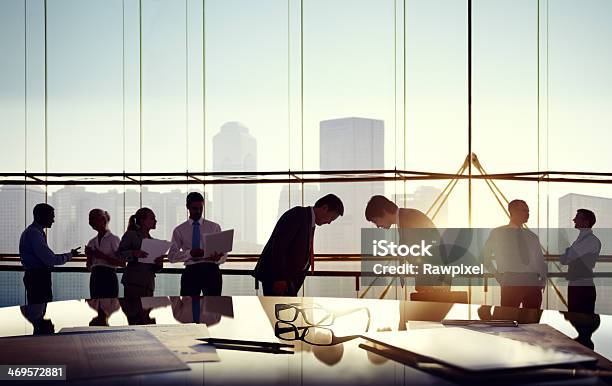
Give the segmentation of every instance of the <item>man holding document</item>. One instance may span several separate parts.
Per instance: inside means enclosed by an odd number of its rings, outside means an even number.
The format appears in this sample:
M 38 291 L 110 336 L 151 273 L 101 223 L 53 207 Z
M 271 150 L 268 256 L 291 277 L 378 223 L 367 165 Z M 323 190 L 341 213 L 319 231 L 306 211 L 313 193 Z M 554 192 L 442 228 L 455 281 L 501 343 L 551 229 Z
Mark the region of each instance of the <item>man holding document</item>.
M 227 260 L 227 254 L 219 251 L 204 251 L 204 235 L 221 232 L 221 228 L 218 224 L 203 218 L 204 206 L 204 197 L 199 192 L 192 192 L 187 195 L 186 206 L 189 212 L 189 219 L 174 229 L 168 256 L 169 262 L 184 262 L 185 269 L 181 277 L 181 296 L 198 296 L 202 293 L 206 296 L 220 296 L 222 289 L 222 277 L 218 266 Z

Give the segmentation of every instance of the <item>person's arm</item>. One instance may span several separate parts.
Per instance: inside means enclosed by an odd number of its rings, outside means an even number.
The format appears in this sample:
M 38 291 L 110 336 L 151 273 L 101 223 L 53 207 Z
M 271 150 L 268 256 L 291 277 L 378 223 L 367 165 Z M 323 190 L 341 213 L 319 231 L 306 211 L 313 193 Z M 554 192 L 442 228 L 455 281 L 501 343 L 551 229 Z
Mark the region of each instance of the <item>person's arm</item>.
M 536 236 L 538 250 L 538 254 L 539 268 L 539 273 L 543 282 L 544 286 L 548 275 L 548 265 L 543 254 L 543 251 L 540 243 L 538 238 Z
M 56 254 L 49 248 L 45 239 L 42 233 L 36 232 L 30 232 L 31 239 L 31 243 L 34 255 L 40 260 L 47 266 L 49 267 L 57 265 L 63 265 L 73 257 L 71 252 L 60 254 Z
M 183 249 L 182 246 L 183 245 L 181 236 L 179 231 L 179 227 L 176 227 L 173 232 L 170 249 L 168 253 L 168 259 L 171 263 L 182 262 L 187 261 L 191 259 L 191 254 L 190 256 L 191 249 Z
M 593 238 L 587 237 L 579 241 L 577 239 L 571 246 L 566 249 L 564 253 L 559 256 L 559 260 L 561 264 L 566 265 L 577 259 L 586 255 L 597 254 L 599 253 L 598 243 L 594 242 Z
M 86 256 L 86 267 L 88 271 L 91 271 L 92 266 L 93 262 L 93 242 L 91 239 L 86 246 L 84 252 Z
M 493 274 L 495 278 L 499 281 L 498 277 L 499 273 L 494 263 L 495 258 L 494 255 L 494 247 L 496 243 L 495 230 L 492 230 L 491 233 L 485 243 L 481 252 L 481 255 L 484 267 L 486 268 L 489 273 Z
M 122 260 L 129 262 L 138 262 L 138 255 L 141 255 L 141 257 L 146 257 L 146 253 L 140 250 L 141 241 L 136 232 L 132 231 L 127 231 L 123 236 L 119 244 L 118 251 L 118 257 Z

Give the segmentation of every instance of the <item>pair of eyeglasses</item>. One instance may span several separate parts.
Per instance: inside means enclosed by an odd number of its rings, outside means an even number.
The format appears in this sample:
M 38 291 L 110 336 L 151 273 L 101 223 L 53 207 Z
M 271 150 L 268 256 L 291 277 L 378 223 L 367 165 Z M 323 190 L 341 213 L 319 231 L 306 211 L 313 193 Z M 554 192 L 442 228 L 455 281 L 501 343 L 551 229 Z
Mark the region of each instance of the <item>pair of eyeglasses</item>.
M 282 322 L 291 323 L 295 322 L 300 314 L 301 315 L 305 323 L 312 326 L 330 326 L 334 324 L 337 318 L 363 311 L 367 314 L 367 321 L 368 328 L 370 321 L 370 313 L 368 308 L 364 307 L 338 311 L 332 311 L 317 305 L 314 305 L 310 307 L 297 307 L 302 304 L 296 303 L 292 303 L 288 304 L 275 304 L 275 315 L 277 320 Z
M 306 307 L 297 307 L 302 304 L 296 303 L 289 304 L 275 304 L 275 316 L 278 321 L 290 323 L 296 321 L 301 314 L 305 323 L 314 326 L 328 326 L 332 324 L 335 318 L 332 312 L 324 308 L 317 305 Z
M 337 337 L 331 329 L 319 326 L 304 326 L 300 327 L 290 323 L 278 321 L 275 324 L 275 336 L 280 339 L 286 341 L 294 341 L 299 340 L 311 345 L 320 346 L 331 346 L 343 343 L 360 337 L 360 335 L 352 335 L 340 337 Z

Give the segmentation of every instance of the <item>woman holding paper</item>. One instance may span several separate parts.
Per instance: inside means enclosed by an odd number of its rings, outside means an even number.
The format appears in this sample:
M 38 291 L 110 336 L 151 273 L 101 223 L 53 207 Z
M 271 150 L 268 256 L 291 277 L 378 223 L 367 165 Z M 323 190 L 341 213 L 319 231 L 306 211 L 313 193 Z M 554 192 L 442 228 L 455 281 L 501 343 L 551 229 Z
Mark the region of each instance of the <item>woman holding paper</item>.
M 124 297 L 148 297 L 153 296 L 155 285 L 155 273 L 160 271 L 163 266 L 163 257 L 160 256 L 155 259 L 153 264 L 144 262 L 149 255 L 142 250 L 142 244 L 144 239 L 152 239 L 149 232 L 156 227 L 157 222 L 154 212 L 148 208 L 144 207 L 137 210 L 135 214 L 130 217 L 128 227 L 119 244 L 119 254 L 127 263 L 127 267 L 122 277 L 121 283 L 124 285 Z
M 105 211 L 101 209 L 92 209 L 89 213 L 89 224 L 98 234 L 90 240 L 85 248 L 85 253 L 87 257 L 86 267 L 91 271 L 90 282 L 90 299 L 109 298 L 118 298 L 118 281 L 116 271 L 116 267 L 121 267 L 125 266 L 125 262 L 117 258 L 117 252 L 120 241 L 118 237 L 111 233 L 108 229 L 108 223 L 110 220 L 110 215 Z

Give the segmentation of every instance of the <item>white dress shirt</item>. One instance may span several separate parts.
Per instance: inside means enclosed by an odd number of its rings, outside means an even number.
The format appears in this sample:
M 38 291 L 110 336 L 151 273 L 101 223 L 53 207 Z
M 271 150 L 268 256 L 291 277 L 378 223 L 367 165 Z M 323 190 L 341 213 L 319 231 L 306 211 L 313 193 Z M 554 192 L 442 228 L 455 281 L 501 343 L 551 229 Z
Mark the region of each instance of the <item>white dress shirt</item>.
M 548 271 L 538 236 L 528 229 L 524 229 L 509 225 L 492 229 L 483 249 L 483 254 L 485 266 L 490 265 L 494 259 L 497 266 L 497 271 L 501 273 L 536 273 L 540 275 L 541 279 L 546 279 Z
M 99 251 L 110 257 L 117 257 L 117 253 L 120 241 L 119 237 L 113 234 L 108 230 L 107 230 L 99 243 L 98 239 L 97 235 L 88 242 L 87 247 L 98 250 Z M 100 260 L 93 256 L 92 257 L 92 267 L 99 266 L 103 266 L 112 268 L 116 268 L 116 266 L 109 263 L 104 260 Z
M 201 263 L 215 263 L 219 265 L 223 263 L 227 260 L 227 254 L 225 254 L 216 262 L 203 260 L 197 261 L 193 261 L 190 253 L 192 248 L 193 225 L 194 221 L 189 219 L 176 227 L 173 232 L 170 249 L 168 253 L 168 260 L 171 262 L 184 262 L 185 265 L 189 265 Z M 221 227 L 216 223 L 201 218 L 197 221 L 200 223 L 200 248 L 202 248 L 203 250 L 204 234 L 216 233 L 221 232 Z

